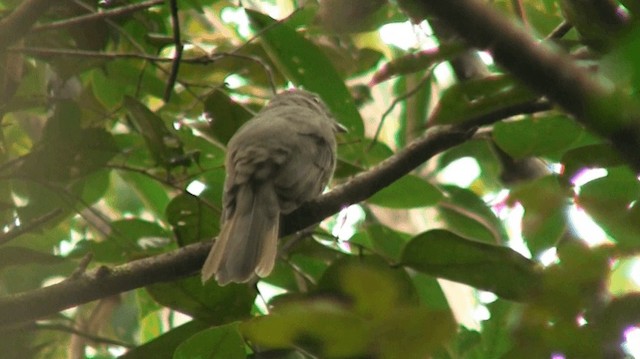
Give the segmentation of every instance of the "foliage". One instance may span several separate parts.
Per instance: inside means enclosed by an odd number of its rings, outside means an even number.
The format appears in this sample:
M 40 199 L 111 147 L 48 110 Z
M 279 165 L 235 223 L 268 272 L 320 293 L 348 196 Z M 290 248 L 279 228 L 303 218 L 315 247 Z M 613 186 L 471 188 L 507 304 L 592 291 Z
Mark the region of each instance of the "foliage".
M 27 33 L 13 34 L 13 43 L 0 54 L 0 308 L 17 293 L 28 293 L 63 279 L 72 282 L 122 269 L 144 271 L 144 267 L 121 267 L 142 258 L 179 253 L 218 234 L 226 142 L 272 95 L 272 90 L 297 85 L 318 93 L 349 132 L 339 138 L 339 161 L 332 185 L 348 183 L 358 174 L 375 172 L 382 161 L 413 150 L 412 142 L 427 133 L 459 126 L 478 132 L 462 145 L 445 147 L 436 157 L 382 189 L 369 182 L 359 183 L 370 198 L 308 230 L 281 239 L 281 254 L 273 273 L 256 284 L 202 285 L 196 274 L 179 266 L 129 285 L 130 292 L 96 296 L 96 302 L 66 300 L 75 309 L 8 326 L 0 315 L 0 351 L 4 358 L 196 358 L 548 358 L 554 355 L 570 358 L 622 357 L 624 334 L 640 322 L 638 288 L 632 270 L 638 266 L 640 183 L 624 152 L 589 130 L 602 128 L 618 137 L 636 126 L 637 117 L 624 124 L 603 122 L 589 129 L 493 63 L 456 61 L 475 52 L 447 32 L 417 0 L 234 1 L 224 0 L 152 1 L 123 0 L 94 2 L 81 0 L 51 3 Z M 571 54 L 586 76 L 602 76 L 611 87 L 633 100 L 584 102 L 584 108 L 636 113 L 639 86 L 637 8 L 633 1 L 486 1 L 506 18 L 519 22 L 545 46 Z M 422 38 L 409 48 L 382 41 L 381 30 L 426 18 L 432 22 L 434 34 L 426 34 L 425 24 L 395 37 Z M 580 228 L 588 222 L 575 220 L 574 214 L 588 214 L 604 231 L 598 243 Z M 464 283 L 473 288 L 463 294 L 473 306 L 460 306 L 446 280 Z M 0 0 L 3 16 L 10 17 L 21 2 Z M 566 18 L 575 26 L 565 33 L 560 26 Z M 483 69 L 471 74 L 463 70 L 469 65 Z M 460 163 L 472 164 L 450 175 Z M 638 153 L 640 144 L 625 151 Z

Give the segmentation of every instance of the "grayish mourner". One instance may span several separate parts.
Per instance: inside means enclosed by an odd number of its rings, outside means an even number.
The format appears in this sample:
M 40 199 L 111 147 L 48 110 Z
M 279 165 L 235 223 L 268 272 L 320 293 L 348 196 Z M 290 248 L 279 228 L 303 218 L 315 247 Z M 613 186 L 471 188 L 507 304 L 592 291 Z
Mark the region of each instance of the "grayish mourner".
M 202 282 L 214 277 L 221 286 L 231 282 L 246 282 L 256 275 L 264 277 L 272 271 L 276 259 L 280 215 L 290 213 L 302 204 L 318 196 L 330 180 L 336 165 L 336 132 L 344 130 L 317 95 L 301 90 L 290 90 L 277 95 L 252 119 L 243 125 L 229 141 L 226 162 L 226 175 L 223 197 L 222 228 L 202 269 Z

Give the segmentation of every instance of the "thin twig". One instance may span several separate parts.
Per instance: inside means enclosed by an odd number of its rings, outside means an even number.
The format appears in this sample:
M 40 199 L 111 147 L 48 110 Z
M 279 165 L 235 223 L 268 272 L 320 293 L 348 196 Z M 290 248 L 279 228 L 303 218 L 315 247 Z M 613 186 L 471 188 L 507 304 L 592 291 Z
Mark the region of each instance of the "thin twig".
M 6 49 L 10 52 L 17 52 L 37 56 L 64 56 L 85 58 L 115 60 L 122 59 L 135 59 L 153 62 L 154 63 L 174 63 L 175 58 L 160 57 L 158 56 L 139 53 L 124 53 L 104 52 L 90 51 L 67 48 L 20 47 L 13 47 Z M 223 52 L 189 58 L 183 58 L 179 61 L 183 63 L 206 65 L 213 63 L 225 57 L 231 57 L 254 62 L 263 68 L 268 77 L 271 88 L 274 94 L 276 90 L 275 81 L 275 77 L 269 65 L 263 60 L 255 56 L 236 53 L 235 50 L 232 52 Z M 159 68 L 164 71 L 160 66 Z
M 124 30 L 124 29 L 112 20 L 108 18 L 105 18 L 104 21 L 110 26 L 116 30 L 123 38 L 127 39 L 132 46 L 139 51 L 140 54 L 144 54 L 145 50 L 143 46 L 137 42 L 129 32 Z M 75 4 L 89 11 L 95 11 L 92 7 L 78 0 L 74 0 Z M 176 81 L 184 86 L 185 90 L 195 98 L 198 98 L 197 94 L 192 91 L 189 87 L 184 85 L 181 81 Z M 161 66 L 157 66 L 154 61 L 154 64 L 158 70 L 168 75 L 170 72 Z M 165 0 L 157 0 L 161 3 Z M 140 73 L 144 73 L 144 69 L 142 69 Z
M 169 102 L 177 77 L 184 47 L 181 41 L 179 16 L 178 15 L 178 8 L 176 0 L 169 0 L 169 4 L 173 30 L 173 38 L 175 50 L 174 51 L 174 56 L 166 88 L 164 94 L 163 99 L 165 103 Z
M 172 62 L 173 59 L 151 55 L 134 53 L 99 52 L 67 48 L 53 48 L 31 47 L 13 47 L 6 50 L 10 52 L 17 52 L 30 55 L 43 56 L 65 56 L 86 58 L 103 59 L 115 60 L 116 59 L 137 59 L 155 62 Z M 187 60 L 193 62 L 201 62 L 203 58 L 207 58 L 206 56 L 195 59 Z
M 88 266 L 93 258 L 93 254 L 92 252 L 88 252 L 83 257 L 74 271 L 67 279 L 68 280 L 74 280 L 85 274 L 88 267 Z
M 383 114 L 380 120 L 375 133 L 371 142 L 367 148 L 367 152 L 370 151 L 377 142 L 383 125 L 387 117 L 393 110 L 397 104 L 403 101 L 412 96 L 420 90 L 427 82 L 430 79 L 433 66 L 432 66 L 427 69 L 427 73 L 414 88 L 400 96 L 395 98 L 391 104 Z
M 286 17 L 267 26 L 259 31 L 241 45 L 232 51 L 231 54 L 236 54 L 242 49 L 256 39 L 260 37 L 265 33 L 272 29 L 285 23 L 292 17 L 304 8 L 302 7 L 296 9 L 290 14 Z M 268 65 L 264 64 L 263 66 L 269 77 L 270 81 L 271 89 L 274 95 L 277 93 L 274 78 L 270 68 Z
M 135 12 L 163 4 L 165 0 L 151 0 L 149 1 L 143 2 L 119 7 L 94 13 L 52 22 L 36 26 L 33 27 L 30 32 L 33 33 L 58 29 L 76 25 L 87 22 L 89 22 L 126 15 Z
M 55 209 L 41 216 L 36 218 L 25 224 L 21 225 L 10 231 L 5 233 L 0 233 L 0 245 L 4 244 L 16 238 L 25 233 L 28 233 L 33 231 L 46 223 L 57 216 L 62 213 L 62 209 Z
M 524 8 L 522 4 L 522 0 L 512 0 L 511 2 L 513 7 L 516 14 L 516 15 L 525 26 L 525 27 L 529 27 Z
M 561 23 L 548 34 L 545 38 L 545 40 L 556 40 L 561 38 L 572 29 L 572 24 L 565 20 Z
M 184 188 L 179 186 L 168 180 L 161 178 L 157 177 L 145 170 L 126 166 L 127 165 L 115 165 L 111 164 L 106 167 L 118 170 L 131 172 L 140 174 L 154 180 L 182 193 L 188 193 Z M 212 204 L 200 197 L 194 196 L 196 198 L 207 207 L 215 212 L 220 213 L 221 211 L 220 207 L 218 207 Z M 188 177 L 187 179 L 180 179 L 179 182 L 184 182 L 189 181 Z M 201 175 L 206 172 L 204 170 L 202 173 L 198 173 L 197 176 Z
M 60 324 L 47 324 L 35 323 L 35 329 L 40 330 L 45 330 L 60 331 L 65 332 L 79 336 L 90 340 L 94 342 L 99 343 L 121 346 L 127 348 L 132 348 L 136 345 L 117 340 L 98 336 L 82 332 L 74 328 Z
M 275 77 L 271 68 L 264 60 L 258 57 L 250 55 L 239 54 L 235 50 L 231 52 L 221 53 L 216 53 L 211 56 L 214 60 L 222 56 L 233 57 L 240 59 L 243 59 L 257 63 L 258 65 L 262 67 L 267 75 L 271 89 L 274 94 L 277 92 L 275 81 Z

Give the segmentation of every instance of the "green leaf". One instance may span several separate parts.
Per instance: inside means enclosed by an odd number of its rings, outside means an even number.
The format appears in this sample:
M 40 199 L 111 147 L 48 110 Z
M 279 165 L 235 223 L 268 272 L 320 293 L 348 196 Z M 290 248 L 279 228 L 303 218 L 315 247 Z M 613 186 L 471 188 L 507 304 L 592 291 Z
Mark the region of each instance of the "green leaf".
M 273 310 L 270 315 L 254 319 L 241 325 L 243 333 L 249 341 L 271 348 L 300 348 L 321 358 L 365 357 L 386 358 L 424 358 L 440 349 L 455 333 L 455 322 L 448 308 L 435 310 L 417 305 L 417 298 L 413 284 L 407 273 L 402 268 L 392 268 L 379 258 L 372 256 L 348 257 L 337 261 L 325 272 L 318 285 L 317 291 L 306 298 L 301 299 L 294 295 L 273 303 Z
M 150 249 L 156 247 L 163 247 L 170 243 L 172 236 L 170 232 L 163 228 L 157 223 L 151 222 L 136 218 L 130 218 L 111 222 L 110 228 L 112 232 L 107 241 L 112 241 L 120 244 L 122 248 L 141 249 Z
M 417 303 L 417 296 L 411 280 L 404 269 L 400 268 L 391 269 L 386 262 L 375 256 L 352 257 L 348 256 L 334 262 L 325 272 L 318 284 L 318 290 L 322 293 L 331 293 L 342 298 L 347 298 L 352 305 L 352 310 L 365 318 L 381 318 L 386 316 L 391 309 L 401 306 L 411 305 Z
M 394 87 L 394 93 L 399 97 L 405 96 L 405 94 L 414 93 L 403 101 L 405 105 L 401 107 L 401 112 L 398 131 L 396 137 L 396 143 L 398 148 L 402 148 L 412 141 L 423 135 L 427 126 L 431 104 L 433 85 L 435 80 L 431 67 L 429 69 L 405 76 L 399 78 Z
M 508 122 L 500 122 L 494 125 L 493 134 L 494 140 L 499 147 L 507 153 L 517 159 L 530 156 L 547 156 L 556 155 L 569 148 L 584 132 L 583 128 L 574 121 L 564 116 L 554 115 L 540 118 L 536 117 L 530 117 L 520 120 Z
M 573 191 L 560 182 L 558 177 L 554 175 L 549 175 L 516 187 L 512 191 L 509 196 L 509 200 L 512 204 L 517 201 L 525 208 L 522 225 L 522 233 L 532 254 L 536 256 L 545 250 L 555 245 L 566 229 L 566 224 L 564 218 L 567 207 L 573 195 Z
M 442 194 L 436 187 L 414 175 L 407 175 L 376 193 L 367 200 L 368 203 L 390 208 L 410 208 L 425 207 L 434 205 L 442 198 Z
M 550 34 L 564 19 L 559 12 L 555 5 L 551 8 L 557 11 L 548 10 L 542 11 L 539 2 L 524 2 L 524 9 L 527 19 L 528 24 L 535 30 L 537 34 Z
M 69 259 L 51 255 L 47 252 L 42 252 L 14 246 L 1 248 L 0 253 L 0 259 L 4 260 L 3 264 L 0 271 L 0 280 L 2 284 L 2 290 L 6 293 L 17 293 L 25 291 L 29 291 L 40 287 L 44 281 L 56 276 L 62 277 L 66 277 L 77 267 L 78 263 Z
M 369 331 L 365 321 L 349 311 L 343 304 L 329 299 L 315 299 L 302 302 L 288 303 L 280 307 L 270 315 L 255 318 L 239 325 L 243 336 L 255 344 L 275 349 L 282 349 L 298 347 L 322 357 L 334 358 L 355 357 L 361 355 L 367 351 L 369 347 L 368 339 Z
M 513 309 L 518 307 L 514 304 L 500 299 L 487 305 L 487 308 L 491 314 L 490 318 L 482 323 L 482 347 L 484 356 L 481 358 L 498 358 L 503 356 L 513 345 L 509 325 L 512 319 L 512 313 Z
M 59 264 L 65 261 L 62 257 L 22 247 L 12 246 L 4 246 L 0 248 L 0 271 L 12 266 L 32 264 L 50 265 Z
M 433 124 L 451 124 L 460 123 L 492 112 L 499 109 L 533 100 L 537 97 L 528 90 L 516 82 L 510 75 L 495 75 L 484 78 L 470 80 L 456 84 L 444 91 L 430 119 Z
M 160 359 L 171 359 L 177 347 L 186 340 L 211 325 L 209 323 L 201 321 L 190 321 L 159 336 L 153 340 L 131 350 L 118 359 L 145 359 L 149 358 Z
M 124 103 L 137 130 L 142 135 L 151 154 L 158 164 L 165 166 L 167 168 L 171 168 L 176 160 L 184 156 L 184 151 L 180 139 L 172 132 L 168 129 L 162 119 L 137 100 L 130 97 L 125 97 Z
M 442 351 L 444 347 L 456 333 L 456 323 L 450 311 L 434 311 L 419 307 L 413 308 L 400 308 L 393 311 L 377 326 L 375 345 L 377 353 L 374 357 L 387 358 L 421 359 L 431 357 L 434 353 Z
M 438 170 L 444 169 L 450 164 L 455 161 L 462 158 L 469 157 L 473 158 L 479 165 L 481 169 L 481 175 L 478 179 L 481 183 L 482 188 L 486 188 L 486 192 L 497 192 L 503 188 L 503 183 L 498 181 L 502 168 L 489 141 L 477 139 L 472 139 L 468 141 L 443 152 L 437 157 L 438 165 Z
M 497 218 L 495 214 L 480 197 L 471 190 L 451 185 L 442 186 L 446 194 L 438 206 L 438 212 L 440 217 L 447 225 L 447 229 L 462 236 L 467 237 L 486 242 L 497 244 L 503 244 L 507 242 L 508 237 L 501 221 Z
M 319 21 L 328 32 L 343 33 L 355 33 L 376 30 L 388 16 L 387 1 L 383 0 L 327 0 L 321 2 L 317 17 Z
M 212 207 L 209 202 L 204 202 L 204 200 L 187 193 L 183 193 L 175 197 L 168 205 L 166 211 L 166 215 L 168 222 L 172 225 L 179 243 L 182 246 L 192 243 L 198 242 L 205 239 L 209 240 L 220 231 L 220 212 L 218 207 Z
M 215 138 L 225 145 L 241 125 L 253 117 L 253 114 L 244 107 L 234 101 L 222 91 L 216 90 L 211 93 L 205 100 L 204 106 L 211 119 L 211 123 L 208 132 Z
M 96 99 L 105 107 L 108 109 L 115 109 L 122 103 L 125 94 L 121 86 L 114 86 L 113 79 L 106 76 L 103 69 L 99 68 L 92 71 L 91 74 L 91 86 Z
M 119 176 L 113 176 L 114 180 L 114 185 L 112 189 L 112 195 L 105 196 L 105 199 L 109 204 L 123 212 L 138 213 L 143 210 L 150 210 L 157 216 L 162 218 L 170 201 L 169 195 L 165 187 L 157 180 L 143 174 L 132 171 L 124 171 L 118 173 Z
M 413 283 L 421 303 L 428 308 L 436 310 L 450 310 L 450 306 L 441 286 L 437 279 L 431 276 L 418 272 L 417 272 L 411 276 Z
M 241 359 L 246 358 L 245 345 L 244 341 L 238 329 L 238 323 L 231 323 L 229 324 L 211 328 L 199 332 L 183 342 L 176 348 L 173 359 L 189 359 L 198 358 L 221 359 Z
M 378 141 L 372 145 L 372 140 L 366 139 L 362 140 L 341 144 L 339 146 L 337 167 L 333 177 L 338 178 L 342 178 L 349 177 L 365 169 L 369 168 L 378 163 L 393 155 L 393 151 L 385 144 Z
M 564 166 L 563 177 L 570 179 L 582 169 L 616 167 L 624 164 L 624 162 L 616 151 L 609 144 L 594 144 L 576 148 L 568 151 L 562 157 L 561 161 Z
M 101 128 L 81 128 L 82 117 L 78 104 L 70 101 L 58 103 L 54 115 L 47 122 L 42 135 L 42 139 L 30 153 L 26 155 L 15 175 L 39 181 L 54 182 L 68 182 L 85 176 L 104 167 L 107 163 L 118 151 L 115 141 L 110 133 Z
M 625 167 L 609 169 L 606 177 L 596 179 L 582 186 L 576 202 L 581 207 L 621 245 L 637 248 L 640 243 L 640 206 L 636 203 L 640 197 L 640 185 L 634 173 Z
M 391 259 L 396 261 L 400 259 L 401 252 L 410 237 L 403 233 L 398 232 L 386 226 L 375 223 L 363 227 L 349 239 L 349 244 L 361 245 L 377 254 Z
M 317 93 L 321 96 L 339 122 L 348 128 L 351 137 L 359 138 L 363 136 L 364 128 L 362 119 L 343 80 L 335 70 L 331 63 L 317 46 L 299 34 L 285 23 L 277 23 L 271 18 L 256 11 L 246 10 L 252 25 L 261 33 L 260 38 L 266 51 L 282 72 L 296 85 Z
M 624 28 L 625 23 L 622 17 L 618 17 L 616 2 L 611 3 L 607 2 L 599 4 L 575 0 L 560 0 L 559 4 L 566 19 L 575 27 L 584 43 L 598 51 L 606 52 L 618 41 L 621 33 Z
M 249 314 L 256 295 L 254 289 L 244 284 L 230 284 L 220 288 L 213 280 L 203 286 L 198 275 L 175 282 L 155 284 L 147 287 L 148 292 L 156 301 L 165 306 L 169 307 L 198 319 L 205 320 L 214 324 L 224 324 L 244 317 Z
M 510 248 L 491 245 L 466 239 L 444 230 L 431 230 L 415 237 L 405 248 L 402 258 L 402 264 L 424 273 L 467 284 L 479 289 L 492 292 L 506 299 L 517 300 L 526 300 L 539 289 L 541 276 L 534 262 L 524 257 Z
M 95 261 L 110 263 L 121 263 L 127 260 L 138 258 L 144 255 L 149 255 L 166 251 L 169 246 L 172 237 L 170 233 L 157 224 L 139 219 L 133 218 L 110 222 L 110 234 L 106 240 L 101 241 L 97 241 L 90 239 L 85 239 L 78 242 L 70 255 L 78 258 L 83 256 L 87 253 L 93 253 Z
M 374 75 L 369 84 L 371 86 L 381 83 L 395 76 L 410 74 L 424 70 L 441 62 L 452 58 L 461 52 L 465 48 L 460 44 L 444 44 L 435 49 L 430 49 L 404 55 L 400 57 L 393 59 L 384 65 Z

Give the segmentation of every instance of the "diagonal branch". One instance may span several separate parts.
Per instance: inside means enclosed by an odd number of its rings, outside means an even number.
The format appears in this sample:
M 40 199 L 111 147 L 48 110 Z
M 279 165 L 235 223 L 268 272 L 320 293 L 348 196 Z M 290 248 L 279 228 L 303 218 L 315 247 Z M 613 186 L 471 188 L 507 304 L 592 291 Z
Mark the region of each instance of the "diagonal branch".
M 475 131 L 475 127 L 471 129 L 467 126 L 461 126 L 435 130 L 412 142 L 399 152 L 368 171 L 358 174 L 345 184 L 338 187 L 314 201 L 308 203 L 285 217 L 282 226 L 283 234 L 287 235 L 312 225 L 350 205 L 363 201 L 382 189 L 388 186 L 435 155 L 447 149 L 455 146 L 469 139 Z
M 176 280 L 194 274 L 199 271 L 211 247 L 209 242 L 189 245 L 177 250 L 163 254 L 133 261 L 113 268 L 101 267 L 91 271 L 81 272 L 60 283 L 26 292 L 0 297 L 0 327 L 22 322 L 32 321 L 87 302 L 156 283 Z M 413 141 L 403 149 L 375 167 L 359 174 L 346 183 L 308 203 L 284 218 L 282 225 L 283 234 L 287 235 L 306 228 L 339 211 L 346 206 L 363 201 L 408 173 L 437 154 L 464 142 L 472 137 L 477 127 L 491 124 L 513 115 L 549 110 L 549 102 L 528 102 L 497 109 L 489 114 L 467 119 L 462 126 L 441 128 L 429 131 L 426 135 Z
M 6 325 L 38 319 L 78 305 L 108 296 L 160 282 L 176 280 L 195 273 L 199 270 L 210 248 L 210 243 L 196 243 L 171 252 L 130 262 L 113 268 L 101 267 L 69 279 L 60 283 L 26 292 L 0 297 L 0 325 Z M 286 217 L 283 223 L 285 234 L 292 233 L 312 225 L 337 212 L 345 206 L 362 201 L 400 178 L 433 156 L 470 138 L 474 131 L 466 128 L 451 127 L 432 132 L 410 144 L 404 149 L 372 169 L 355 176 L 352 180 L 315 200 Z
M 617 91 L 604 79 L 590 73 L 576 64 L 569 55 L 550 45 L 539 42 L 523 29 L 494 9 L 476 0 L 441 1 L 437 0 L 419 0 L 415 3 L 445 22 L 473 46 L 491 51 L 496 62 L 512 73 L 525 84 L 559 105 L 588 128 L 610 141 L 614 147 L 634 170 L 640 172 L 640 152 L 637 145 L 640 141 L 640 109 L 637 103 L 628 95 Z

